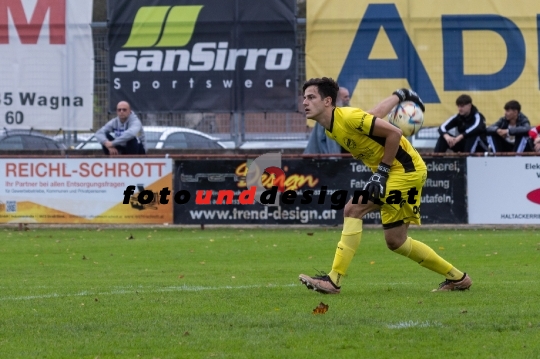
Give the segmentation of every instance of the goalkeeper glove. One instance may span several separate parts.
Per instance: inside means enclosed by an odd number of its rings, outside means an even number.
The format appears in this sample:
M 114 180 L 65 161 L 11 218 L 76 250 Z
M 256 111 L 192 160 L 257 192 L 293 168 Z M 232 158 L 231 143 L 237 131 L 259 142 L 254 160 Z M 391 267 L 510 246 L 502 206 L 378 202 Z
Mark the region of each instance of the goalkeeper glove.
M 400 102 L 407 101 L 411 101 L 418 105 L 421 108 L 422 112 L 425 112 L 425 105 L 416 92 L 410 89 L 403 88 L 397 90 L 393 92 L 393 96 L 394 95 L 398 96 Z
M 389 176 L 390 166 L 386 164 L 381 162 L 378 167 L 377 171 L 370 177 L 368 181 L 364 187 L 364 190 L 367 190 L 369 199 L 373 201 L 381 197 L 385 197 L 386 191 L 386 182 Z

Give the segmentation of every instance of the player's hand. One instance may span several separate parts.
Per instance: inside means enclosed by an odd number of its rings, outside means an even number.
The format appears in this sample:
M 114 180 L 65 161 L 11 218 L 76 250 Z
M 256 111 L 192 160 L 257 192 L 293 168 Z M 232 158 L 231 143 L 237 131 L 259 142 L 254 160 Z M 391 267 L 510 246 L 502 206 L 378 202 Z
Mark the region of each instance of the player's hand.
M 411 89 L 402 88 L 397 90 L 393 92 L 393 95 L 397 95 L 400 101 L 400 102 L 407 101 L 411 101 L 415 103 L 421 108 L 422 112 L 426 113 L 425 112 L 425 106 L 423 102 L 416 92 Z
M 389 175 L 390 167 L 386 164 L 381 162 L 378 167 L 378 170 L 370 177 L 363 189 L 368 191 L 368 198 L 373 201 L 381 197 L 385 197 L 386 191 L 386 183 Z

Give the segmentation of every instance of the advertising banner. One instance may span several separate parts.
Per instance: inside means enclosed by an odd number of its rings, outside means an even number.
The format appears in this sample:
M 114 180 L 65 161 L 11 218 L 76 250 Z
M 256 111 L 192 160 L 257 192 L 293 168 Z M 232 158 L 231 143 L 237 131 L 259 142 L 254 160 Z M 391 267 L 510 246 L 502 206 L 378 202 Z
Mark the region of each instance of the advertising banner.
M 280 201 L 279 206 L 270 206 L 251 200 L 246 178 L 249 166 L 248 162 L 240 160 L 176 161 L 175 191 L 181 203 L 175 202 L 174 217 L 174 224 L 299 224 L 340 225 L 343 221 L 343 208 L 348 199 L 352 197 L 356 191 L 361 191 L 371 175 L 370 169 L 355 159 L 282 159 L 281 168 L 284 174 L 278 182 L 281 187 L 276 191 L 276 195 L 289 190 L 296 192 L 296 197 L 287 203 Z M 467 217 L 465 197 L 465 160 L 435 159 L 425 161 L 430 171 L 422 195 L 421 215 L 423 224 L 446 223 L 466 223 Z M 364 216 L 364 224 L 381 224 L 381 218 L 377 211 Z M 268 189 L 274 184 L 272 176 L 262 175 L 262 182 Z M 230 204 L 226 203 L 225 191 L 230 194 Z
M 458 111 L 454 102 L 461 93 L 472 95 L 473 102 L 485 116 L 489 125 L 504 115 L 503 104 L 512 99 L 518 99 L 525 114 L 540 113 L 539 66 L 540 2 L 533 0 L 494 0 L 474 1 L 458 0 L 450 2 L 426 0 L 308 0 L 307 5 L 306 63 L 306 78 L 327 76 L 335 79 L 351 92 L 351 105 L 368 110 L 399 87 L 410 87 L 416 90 L 426 104 L 425 126 L 438 126 Z
M 136 0 L 108 1 L 109 26 L 110 86 L 110 109 L 114 112 L 114 106 L 121 100 L 128 100 L 137 111 L 169 112 L 201 111 L 206 112 L 264 111 L 293 111 L 297 110 L 296 57 L 296 0 L 251 1 L 247 0 Z
M 481 158 L 471 157 L 467 158 L 468 180 L 469 223 L 474 224 L 540 224 L 540 159 L 536 157 L 509 157 Z
M 42 130 L 88 130 L 92 128 L 93 113 L 94 59 L 92 33 L 90 25 L 92 17 L 92 0 L 6 0 L 0 2 L 0 128 L 15 129 L 19 128 L 24 129 L 32 128 Z
M 162 204 L 160 193 L 163 188 L 172 188 L 172 161 L 167 159 L 107 159 L 0 159 L 0 223 L 159 223 L 172 223 L 172 199 L 166 204 Z M 142 203 L 138 200 L 141 191 L 148 191 Z M 124 192 L 128 186 L 132 186 L 132 194 Z
M 466 176 L 467 172 L 465 158 L 424 158 L 428 171 L 428 175 L 422 191 L 421 207 L 422 223 L 429 224 L 462 224 L 467 223 Z

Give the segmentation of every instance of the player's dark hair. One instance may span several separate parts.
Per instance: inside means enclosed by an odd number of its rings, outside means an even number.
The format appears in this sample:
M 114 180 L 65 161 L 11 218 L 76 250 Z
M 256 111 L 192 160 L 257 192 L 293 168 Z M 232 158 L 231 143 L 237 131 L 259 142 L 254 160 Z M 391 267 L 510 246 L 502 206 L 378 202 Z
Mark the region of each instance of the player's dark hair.
M 305 82 L 303 86 L 303 94 L 308 86 L 317 86 L 318 92 L 323 99 L 327 97 L 331 97 L 333 106 L 336 106 L 336 102 L 337 96 L 339 90 L 339 86 L 336 81 L 331 78 L 324 77 L 320 78 L 313 78 Z
M 515 100 L 511 100 L 507 102 L 504 107 L 505 110 L 510 110 L 508 109 L 517 110 L 518 112 L 518 114 L 521 110 L 521 106 L 519 102 Z
M 456 100 L 456 104 L 457 106 L 461 106 L 469 104 L 472 104 L 472 99 L 469 95 L 465 94 L 461 94 Z

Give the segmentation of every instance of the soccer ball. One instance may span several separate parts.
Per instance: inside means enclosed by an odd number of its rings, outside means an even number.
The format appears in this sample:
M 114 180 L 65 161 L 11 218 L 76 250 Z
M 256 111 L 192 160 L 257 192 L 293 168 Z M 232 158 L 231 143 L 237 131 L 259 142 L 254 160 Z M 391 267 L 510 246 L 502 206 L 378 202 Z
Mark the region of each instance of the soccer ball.
M 405 137 L 411 136 L 418 132 L 422 126 L 424 121 L 424 115 L 420 107 L 415 103 L 411 101 L 404 101 L 395 106 L 388 115 L 388 119 L 391 124 L 401 129 Z

